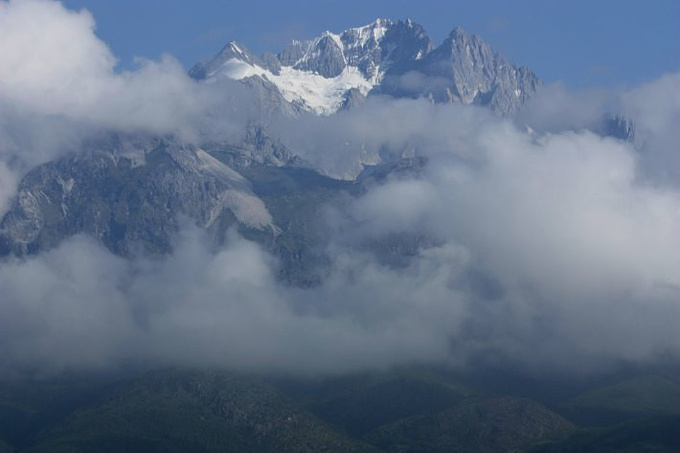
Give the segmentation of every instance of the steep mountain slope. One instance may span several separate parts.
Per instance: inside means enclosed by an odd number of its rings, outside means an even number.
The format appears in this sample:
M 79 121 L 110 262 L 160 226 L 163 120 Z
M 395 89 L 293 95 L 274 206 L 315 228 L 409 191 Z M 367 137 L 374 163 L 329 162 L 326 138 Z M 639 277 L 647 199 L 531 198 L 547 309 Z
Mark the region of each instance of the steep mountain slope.
M 74 408 L 47 425 L 23 451 L 32 452 L 186 452 L 372 452 L 377 450 L 364 443 L 349 438 L 327 426 L 320 420 L 297 406 L 274 388 L 258 379 L 215 372 L 173 371 L 160 371 L 105 386 L 94 399 Z
M 394 22 L 379 18 L 372 24 L 347 30 L 339 34 L 328 32 L 310 40 L 292 42 L 276 56 L 270 53 L 257 57 L 240 43 L 231 42 L 212 60 L 196 65 L 190 72 L 191 77 L 213 83 L 223 78 L 242 80 L 260 79 L 276 87 L 283 98 L 297 108 L 321 115 L 329 115 L 357 103 L 371 92 L 386 94 L 398 97 L 428 97 L 437 102 L 456 102 L 486 106 L 503 115 L 512 114 L 535 93 L 540 85 L 540 79 L 527 68 L 513 66 L 495 52 L 483 40 L 458 28 L 436 49 L 423 27 L 410 20 Z
M 419 71 L 434 82 L 434 86 L 427 86 L 420 95 L 426 94 L 438 102 L 456 102 L 486 106 L 497 112 L 506 115 L 514 113 L 522 104 L 530 99 L 540 86 L 540 80 L 530 69 L 520 66 L 514 66 L 497 53 L 479 37 L 468 33 L 457 26 L 441 45 L 425 57 L 419 66 Z

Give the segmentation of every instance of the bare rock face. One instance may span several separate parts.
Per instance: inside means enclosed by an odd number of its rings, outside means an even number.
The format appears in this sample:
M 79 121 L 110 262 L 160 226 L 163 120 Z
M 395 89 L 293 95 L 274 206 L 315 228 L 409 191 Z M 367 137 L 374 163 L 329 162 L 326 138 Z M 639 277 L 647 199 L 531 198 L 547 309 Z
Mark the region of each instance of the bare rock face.
M 478 36 L 472 35 L 457 26 L 451 33 L 444 43 L 429 55 L 423 63 L 423 73 L 432 76 L 441 76 L 453 82 L 447 86 L 447 93 L 451 101 L 488 106 L 495 111 L 506 115 L 514 112 L 535 93 L 540 84 L 538 77 L 526 67 L 518 67 L 509 63 Z
M 36 167 L 21 182 L 15 202 L 0 224 L 0 250 L 6 253 L 27 254 L 54 247 L 64 239 L 78 233 L 85 233 L 100 241 L 114 252 L 126 255 L 138 248 L 163 254 L 171 249 L 172 237 L 185 217 L 213 233 L 218 241 L 226 228 L 234 224 L 274 236 L 278 229 L 263 202 L 252 192 L 250 184 L 243 176 L 195 146 L 183 145 L 168 139 L 121 139 L 116 137 L 88 147 L 86 151 Z
M 303 71 L 308 71 L 316 73 L 326 78 L 331 78 L 339 76 L 346 67 L 346 63 L 340 43 L 336 41 L 331 34 L 325 34 L 316 40 L 307 42 L 297 42 L 293 45 L 291 50 L 282 54 L 283 60 L 293 63 L 293 68 Z M 293 58 L 301 54 L 303 55 L 298 61 L 293 62 Z M 284 58 L 288 55 L 291 58 Z
M 304 41 L 295 40 L 285 48 L 278 56 L 282 65 L 319 74 L 327 78 L 337 77 L 346 67 L 357 68 L 366 79 L 376 79 L 389 68 L 407 65 L 421 58 L 433 48 L 431 40 L 423 28 L 410 20 L 395 22 L 385 19 L 380 19 L 363 27 L 351 28 L 339 34 L 326 32 L 319 37 Z
M 426 97 L 438 103 L 448 103 L 452 102 L 485 106 L 502 115 L 508 116 L 514 113 L 535 94 L 541 83 L 537 76 L 528 68 L 512 65 L 496 52 L 478 36 L 472 35 L 457 26 L 441 45 L 429 53 L 421 60 L 415 63 L 412 67 L 388 77 L 382 87 L 382 91 L 397 97 Z

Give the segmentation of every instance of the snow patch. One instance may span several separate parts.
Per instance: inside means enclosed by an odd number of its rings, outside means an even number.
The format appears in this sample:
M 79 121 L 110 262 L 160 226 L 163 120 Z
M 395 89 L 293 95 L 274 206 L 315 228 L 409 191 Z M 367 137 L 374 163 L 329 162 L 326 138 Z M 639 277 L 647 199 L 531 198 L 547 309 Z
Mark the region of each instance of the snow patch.
M 242 49 L 234 42 L 231 43 L 231 48 L 236 52 L 241 55 L 245 54 L 244 53 Z
M 327 78 L 309 71 L 298 70 L 288 66 L 282 66 L 279 75 L 275 74 L 257 65 L 252 65 L 234 58 L 229 60 L 216 70 L 208 74 L 208 84 L 222 76 L 237 80 L 257 76 L 272 82 L 279 90 L 286 100 L 318 115 L 330 115 L 336 112 L 342 105 L 346 92 L 352 89 L 357 89 L 365 97 L 378 81 L 377 76 L 368 81 L 358 68 L 350 66 L 346 67 L 341 74 L 333 78 Z

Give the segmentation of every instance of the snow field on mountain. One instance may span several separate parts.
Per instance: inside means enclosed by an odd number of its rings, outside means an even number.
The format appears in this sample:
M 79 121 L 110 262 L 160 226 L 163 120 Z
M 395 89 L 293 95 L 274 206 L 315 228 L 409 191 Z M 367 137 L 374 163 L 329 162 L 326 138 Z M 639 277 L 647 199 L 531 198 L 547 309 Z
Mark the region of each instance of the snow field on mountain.
M 301 106 L 307 110 L 319 115 L 329 115 L 335 113 L 342 105 L 346 92 L 351 89 L 358 89 L 364 97 L 373 88 L 374 84 L 364 78 L 358 68 L 347 66 L 341 74 L 334 78 L 326 78 L 320 75 L 307 71 L 298 70 L 291 67 L 282 66 L 279 76 L 265 69 L 236 59 L 231 59 L 217 70 L 208 74 L 208 81 L 212 81 L 221 76 L 225 76 L 231 79 L 240 80 L 254 76 L 258 76 L 270 81 L 276 86 L 287 101 Z

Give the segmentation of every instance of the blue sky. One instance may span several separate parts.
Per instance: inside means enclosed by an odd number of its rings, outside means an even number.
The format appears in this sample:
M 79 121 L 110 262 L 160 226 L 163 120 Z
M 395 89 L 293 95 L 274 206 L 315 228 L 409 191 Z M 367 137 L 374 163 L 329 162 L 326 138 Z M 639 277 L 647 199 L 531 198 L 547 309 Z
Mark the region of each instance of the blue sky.
M 258 53 L 267 50 L 277 51 L 292 38 L 308 38 L 327 30 L 337 31 L 371 22 L 378 17 L 397 19 L 410 18 L 422 24 L 438 44 L 456 24 L 481 36 L 513 62 L 529 66 L 547 82 L 561 80 L 571 88 L 605 87 L 625 88 L 653 79 L 664 73 L 680 70 L 680 0 L 517 0 L 440 1 L 370 0 L 302 0 L 280 1 L 246 0 L 237 1 L 200 0 L 64 0 L 64 4 L 70 8 L 86 8 L 93 13 L 97 22 L 97 33 L 120 59 L 120 68 L 130 67 L 135 56 L 157 59 L 164 52 L 172 54 L 188 69 L 196 62 L 211 56 L 230 40 L 239 40 Z

